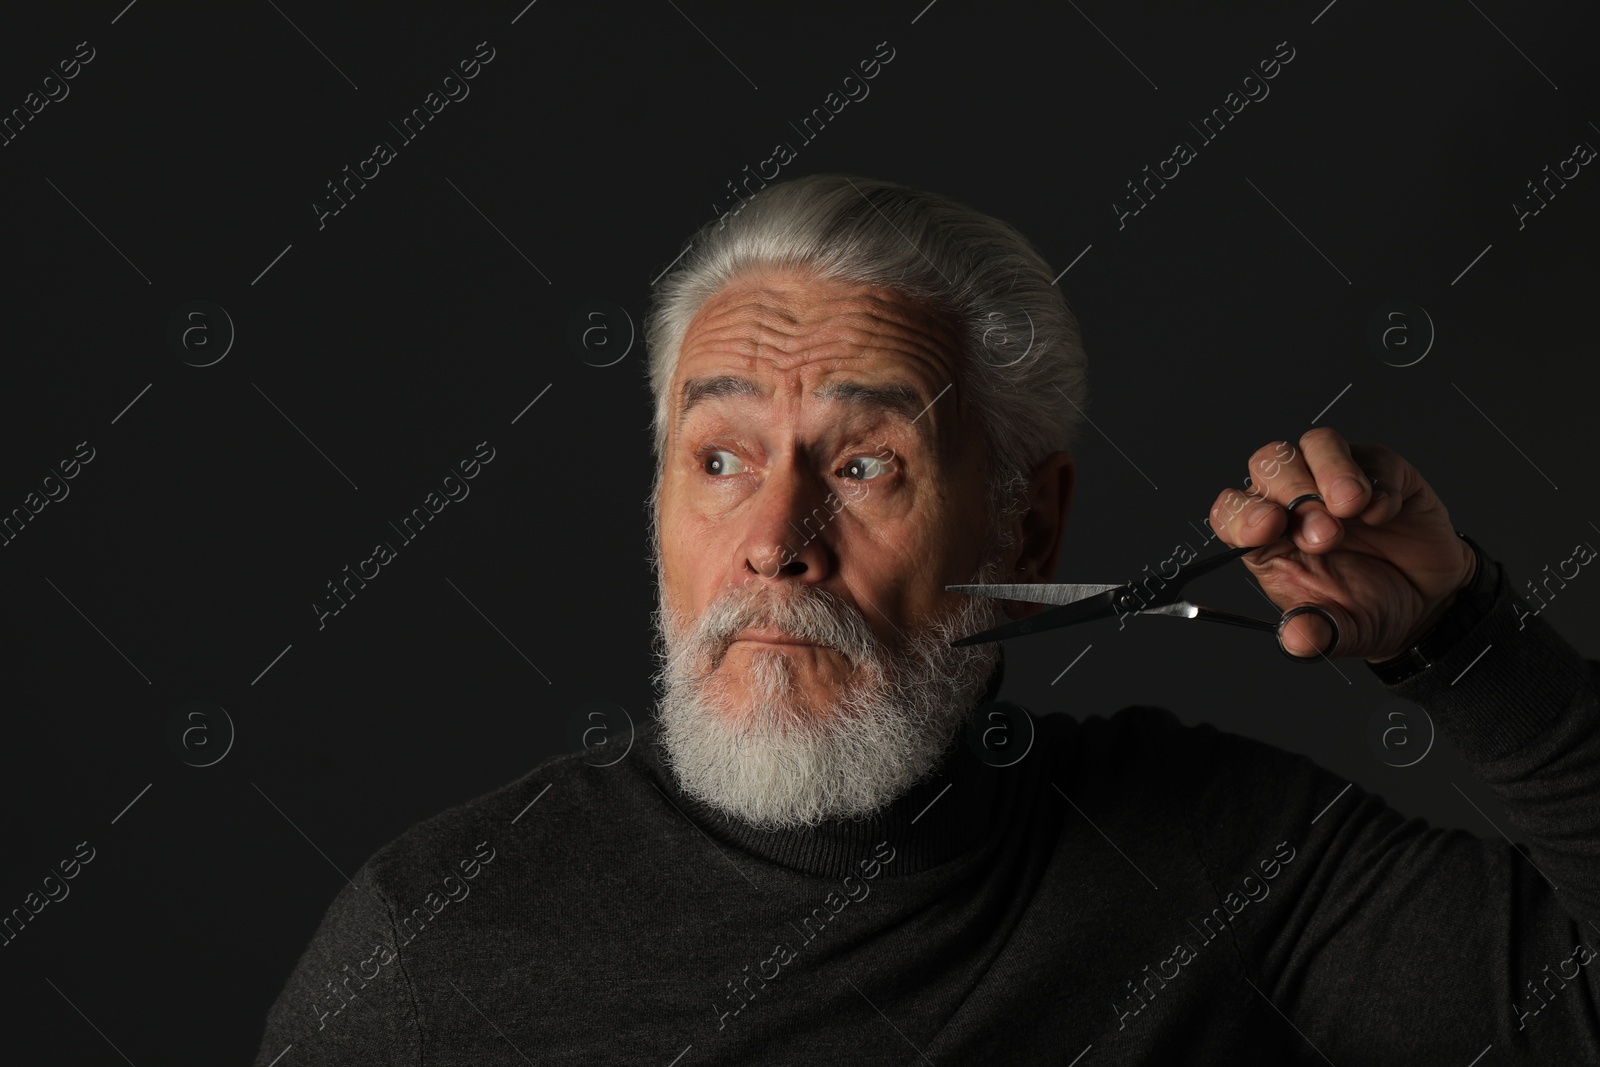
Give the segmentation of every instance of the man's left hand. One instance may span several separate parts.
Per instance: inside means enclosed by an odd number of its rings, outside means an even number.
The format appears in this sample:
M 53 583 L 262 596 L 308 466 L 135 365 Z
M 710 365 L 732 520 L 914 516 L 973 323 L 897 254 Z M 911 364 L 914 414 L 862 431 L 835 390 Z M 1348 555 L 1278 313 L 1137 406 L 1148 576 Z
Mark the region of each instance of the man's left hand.
M 1361 656 L 1372 663 L 1391 658 L 1407 650 L 1436 623 L 1475 573 L 1476 553 L 1456 532 L 1440 499 L 1412 464 L 1384 445 L 1351 444 L 1335 430 L 1324 426 L 1305 433 L 1297 447 L 1281 440 L 1263 447 L 1251 457 L 1249 492 L 1229 488 L 1218 495 L 1209 517 L 1214 531 L 1230 546 L 1261 545 L 1260 550 L 1241 557 L 1272 602 L 1284 611 L 1309 603 L 1325 609 L 1339 622 L 1340 641 L 1332 656 Z M 1291 655 L 1314 657 L 1330 638 L 1325 620 L 1307 612 L 1284 627 L 1280 640 Z M 1285 505 L 1307 493 L 1319 494 L 1323 501 L 1307 500 L 1289 514 Z

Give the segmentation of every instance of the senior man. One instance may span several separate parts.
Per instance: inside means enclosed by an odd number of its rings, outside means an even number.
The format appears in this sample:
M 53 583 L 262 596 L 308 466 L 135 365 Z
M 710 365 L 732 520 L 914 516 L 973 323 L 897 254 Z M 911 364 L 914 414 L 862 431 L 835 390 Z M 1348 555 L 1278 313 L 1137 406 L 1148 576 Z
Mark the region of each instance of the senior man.
M 996 761 L 960 739 L 1002 683 L 999 646 L 950 642 L 1038 608 L 947 593 L 948 583 L 1053 581 L 1075 484 L 1071 444 L 1085 402 L 1086 364 L 1074 319 L 1042 258 L 1014 228 L 942 197 L 886 182 L 823 174 L 765 187 L 735 216 L 704 227 L 659 289 L 647 326 L 657 462 L 649 541 L 659 577 L 657 710 L 622 758 L 579 753 L 547 760 L 516 781 L 419 824 L 374 854 L 335 899 L 270 1014 L 256 1064 L 777 1063 L 1252 1063 L 1425 1064 L 1600 1062 L 1594 954 L 1600 943 L 1600 686 L 1595 668 L 1516 597 L 1497 563 L 1460 534 L 1420 472 L 1391 450 L 1319 429 L 1248 456 L 1251 491 L 1221 490 L 1210 519 L 1221 542 L 1260 548 L 1242 558 L 1278 606 L 1321 605 L 1339 624 L 1335 656 L 1362 657 L 1393 694 L 1421 703 L 1526 838 L 1526 849 L 1409 819 L 1306 758 L 1142 706 L 1102 716 L 1029 715 L 1037 736 L 1022 759 Z M 1286 652 L 1311 658 L 1333 635 L 1316 615 L 1300 615 L 1279 637 Z

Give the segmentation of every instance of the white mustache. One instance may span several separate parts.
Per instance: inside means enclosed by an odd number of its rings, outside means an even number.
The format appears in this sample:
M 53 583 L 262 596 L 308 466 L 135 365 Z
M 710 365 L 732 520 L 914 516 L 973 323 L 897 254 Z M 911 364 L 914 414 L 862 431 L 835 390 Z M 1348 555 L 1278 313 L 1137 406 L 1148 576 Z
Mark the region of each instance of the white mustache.
M 752 585 L 728 591 L 716 599 L 697 619 L 688 638 L 689 645 L 719 661 L 736 635 L 748 629 L 769 627 L 838 651 L 856 663 L 883 652 L 882 645 L 860 611 L 833 594 L 811 587 L 783 597 Z

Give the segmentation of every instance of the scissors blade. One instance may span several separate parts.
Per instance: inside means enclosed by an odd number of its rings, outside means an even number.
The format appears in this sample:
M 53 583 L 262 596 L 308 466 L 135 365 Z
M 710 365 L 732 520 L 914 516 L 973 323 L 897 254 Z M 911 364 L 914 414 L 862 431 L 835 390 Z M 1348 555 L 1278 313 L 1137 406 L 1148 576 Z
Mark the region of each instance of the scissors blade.
M 1067 605 L 1115 589 L 1121 588 L 1121 584 L 1085 584 L 1023 583 L 1019 584 L 969 584 L 947 585 L 945 590 L 971 595 L 981 595 L 993 598 L 1057 606 Z
M 1115 601 L 1126 585 L 1109 586 L 1101 593 L 987 630 L 952 641 L 950 646 L 955 647 L 994 642 L 1095 619 L 1110 617 L 1116 614 Z

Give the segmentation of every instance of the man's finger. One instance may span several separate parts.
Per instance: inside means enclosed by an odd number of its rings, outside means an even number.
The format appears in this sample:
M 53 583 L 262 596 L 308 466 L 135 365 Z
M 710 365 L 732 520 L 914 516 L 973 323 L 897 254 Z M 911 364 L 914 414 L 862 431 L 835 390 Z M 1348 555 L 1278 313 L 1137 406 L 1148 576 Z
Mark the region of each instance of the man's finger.
M 1210 523 L 1222 541 L 1232 547 L 1265 545 L 1281 537 L 1284 529 L 1287 512 L 1281 507 L 1261 497 L 1230 488 L 1220 493 L 1209 515 Z
M 1358 516 L 1361 522 L 1370 525 L 1379 525 L 1394 518 L 1401 510 L 1404 500 L 1418 489 L 1421 477 L 1413 467 L 1392 449 L 1382 445 L 1351 444 L 1351 453 L 1362 469 L 1376 479 L 1376 484 L 1365 507 Z
M 1285 530 L 1299 531 L 1294 542 L 1298 548 L 1325 551 L 1337 545 L 1339 531 L 1336 521 L 1331 530 L 1320 531 L 1329 536 L 1326 544 L 1319 549 L 1307 540 L 1304 533 L 1307 512 L 1322 510 L 1315 501 L 1306 501 L 1295 509 L 1296 515 L 1290 519 L 1286 507 L 1297 498 L 1319 491 L 1300 450 L 1288 441 L 1279 440 L 1257 450 L 1249 460 L 1248 492 L 1229 490 L 1220 495 L 1211 515 L 1213 526 L 1227 543 L 1234 546 L 1261 545 L 1281 537 Z
M 1328 512 L 1340 519 L 1356 518 L 1367 506 L 1374 490 L 1368 473 L 1362 468 L 1352 453 L 1351 444 L 1332 427 L 1319 427 L 1307 432 L 1300 438 L 1300 447 L 1310 474 Z

